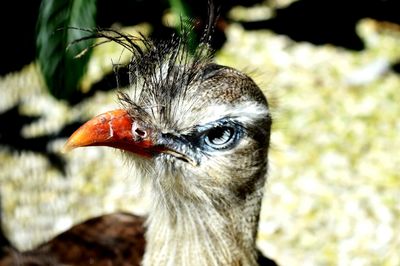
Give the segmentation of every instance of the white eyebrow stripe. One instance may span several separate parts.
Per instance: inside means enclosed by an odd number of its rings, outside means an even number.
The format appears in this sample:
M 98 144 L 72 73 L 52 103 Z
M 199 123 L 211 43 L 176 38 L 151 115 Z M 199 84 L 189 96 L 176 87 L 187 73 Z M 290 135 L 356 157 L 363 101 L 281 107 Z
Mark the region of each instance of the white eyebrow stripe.
M 224 104 L 214 105 L 207 107 L 204 114 L 197 123 L 200 124 L 206 124 L 217 120 L 226 117 L 231 117 L 235 118 L 238 122 L 242 122 L 244 124 L 250 123 L 262 118 L 266 117 L 270 114 L 268 110 L 265 105 L 260 104 L 252 102 L 244 102 L 233 105 L 228 105 Z

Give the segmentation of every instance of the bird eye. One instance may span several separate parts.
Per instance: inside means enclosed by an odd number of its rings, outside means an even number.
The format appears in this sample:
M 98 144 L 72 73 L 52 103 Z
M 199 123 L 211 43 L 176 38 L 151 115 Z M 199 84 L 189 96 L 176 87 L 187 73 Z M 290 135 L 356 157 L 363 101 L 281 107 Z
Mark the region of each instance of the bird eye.
M 237 138 L 236 136 L 237 134 L 235 128 L 226 126 L 217 126 L 207 131 L 205 135 L 205 143 L 210 147 L 217 150 L 229 148 L 232 144 L 234 144 Z

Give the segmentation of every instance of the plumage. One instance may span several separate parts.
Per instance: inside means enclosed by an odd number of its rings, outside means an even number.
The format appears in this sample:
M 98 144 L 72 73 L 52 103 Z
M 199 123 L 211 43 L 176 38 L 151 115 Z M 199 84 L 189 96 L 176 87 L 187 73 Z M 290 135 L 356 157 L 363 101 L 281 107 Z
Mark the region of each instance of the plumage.
M 35 249 L 25 252 L 19 252 L 12 248 L 4 248 L 4 254 L 0 258 L 0 265 L 5 266 L 24 265 L 22 266 L 35 265 L 44 265 L 48 266 L 63 265 L 75 265 L 79 266 L 96 265 L 102 266 L 113 265 L 129 266 L 134 265 L 140 265 L 140 260 L 144 252 L 145 242 L 144 235 L 143 218 L 127 213 L 115 213 L 90 219 L 80 224 L 76 225 L 47 242 L 40 245 Z
M 132 165 L 132 178 L 138 178 L 144 187 L 149 187 L 151 196 L 151 208 L 143 226 L 142 218 L 127 214 L 115 214 L 93 219 L 75 227 L 30 252 L 19 253 L 10 249 L 8 259 L 43 258 L 49 260 L 47 265 L 140 265 L 201 265 L 256 265 L 263 260 L 255 244 L 262 197 L 268 169 L 268 151 L 272 119 L 266 98 L 253 80 L 240 71 L 213 63 L 212 54 L 208 47 L 209 31 L 207 31 L 196 51 L 189 49 L 188 35 L 176 36 L 167 42 L 154 42 L 143 37 L 134 39 L 113 31 L 103 31 L 95 34 L 120 43 L 132 52 L 132 59 L 128 66 L 130 86 L 119 92 L 121 109 L 108 112 L 93 119 L 76 131 L 66 144 L 66 149 L 87 146 L 106 145 L 126 151 L 124 155 Z M 263 261 L 274 265 L 272 261 Z

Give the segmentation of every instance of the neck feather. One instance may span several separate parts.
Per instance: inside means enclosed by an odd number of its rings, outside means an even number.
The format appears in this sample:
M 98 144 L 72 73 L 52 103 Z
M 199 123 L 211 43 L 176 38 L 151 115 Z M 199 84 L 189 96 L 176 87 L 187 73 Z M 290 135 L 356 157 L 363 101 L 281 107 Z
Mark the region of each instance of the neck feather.
M 165 206 L 154 204 L 153 209 L 148 219 L 147 240 L 147 246 L 143 262 L 143 266 L 164 265 L 178 266 L 186 265 L 257 265 L 257 253 L 255 243 L 263 188 L 261 187 L 241 201 L 224 208 L 214 208 L 207 205 L 198 204 L 185 201 L 172 213 L 165 210 Z

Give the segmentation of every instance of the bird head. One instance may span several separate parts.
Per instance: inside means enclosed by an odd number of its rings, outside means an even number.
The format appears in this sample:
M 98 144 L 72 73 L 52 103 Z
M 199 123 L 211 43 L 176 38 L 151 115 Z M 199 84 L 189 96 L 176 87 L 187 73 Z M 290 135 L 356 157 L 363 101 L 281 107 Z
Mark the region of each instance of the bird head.
M 267 101 L 260 89 L 250 77 L 235 69 L 213 63 L 211 54 L 205 43 L 200 44 L 195 52 L 187 52 L 187 42 L 181 37 L 175 37 L 171 41 L 155 43 L 147 39 L 137 40 L 129 46 L 134 56 L 128 66 L 130 84 L 128 88 L 119 92 L 120 109 L 109 111 L 92 119 L 80 127 L 69 139 L 66 144 L 66 149 L 88 146 L 109 146 L 125 151 L 133 163 L 139 178 L 150 183 L 161 203 L 165 206 L 178 206 L 183 202 L 226 206 L 229 202 L 242 200 L 264 184 L 267 164 L 271 119 Z

